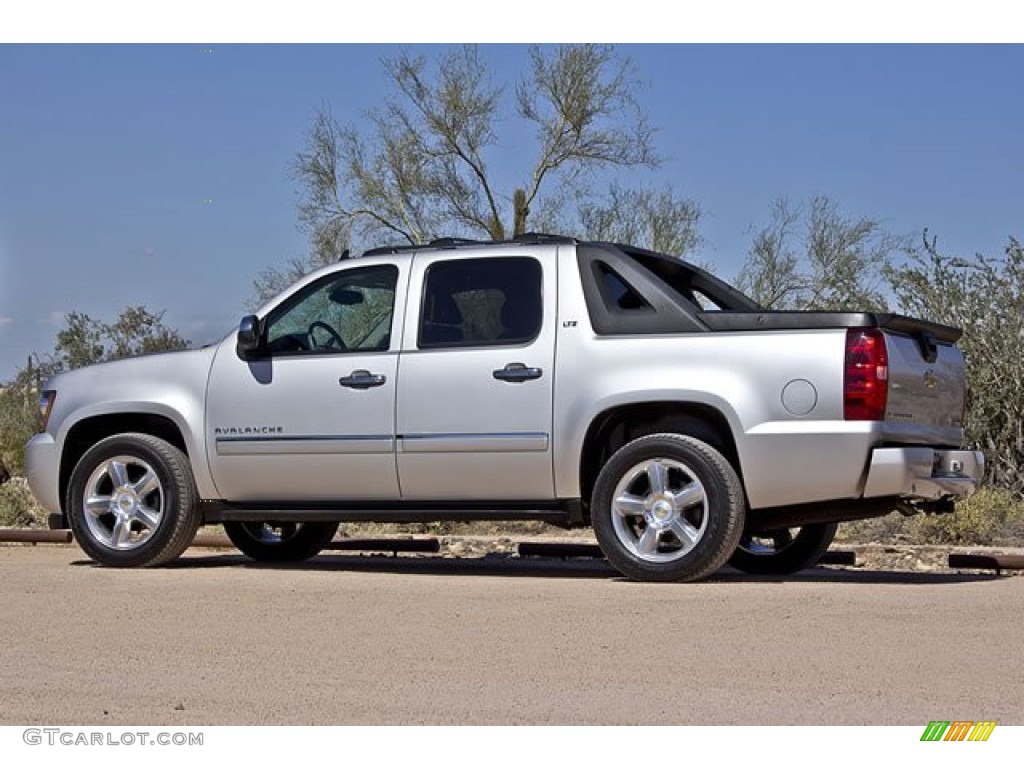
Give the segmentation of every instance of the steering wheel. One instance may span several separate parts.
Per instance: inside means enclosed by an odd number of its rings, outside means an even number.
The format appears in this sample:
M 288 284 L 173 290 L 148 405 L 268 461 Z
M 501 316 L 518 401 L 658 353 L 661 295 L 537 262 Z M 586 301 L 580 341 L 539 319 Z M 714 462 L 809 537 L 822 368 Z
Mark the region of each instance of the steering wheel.
M 307 331 L 307 336 L 311 344 L 314 349 L 328 349 L 337 348 L 343 350 L 347 349 L 345 342 L 337 331 L 324 321 L 316 320 L 311 323 Z M 321 328 L 327 331 L 330 337 L 326 344 L 322 345 L 318 344 L 313 333 L 316 328 Z

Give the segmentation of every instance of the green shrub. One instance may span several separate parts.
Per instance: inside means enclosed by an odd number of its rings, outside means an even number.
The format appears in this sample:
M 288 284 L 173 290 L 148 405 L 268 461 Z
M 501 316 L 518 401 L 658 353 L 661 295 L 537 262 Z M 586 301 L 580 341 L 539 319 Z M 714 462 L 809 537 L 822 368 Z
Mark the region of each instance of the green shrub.
M 1024 546 L 1024 501 L 1016 494 L 1003 488 L 988 487 L 980 490 L 968 499 L 957 503 L 955 512 L 947 515 L 917 515 L 909 518 L 895 513 L 884 517 L 844 524 L 840 529 L 839 538 L 844 541 L 865 543 L 872 542 L 914 544 L 985 545 Z
M 15 527 L 47 527 L 47 513 L 36 501 L 29 489 L 26 479 L 21 477 L 15 477 L 0 486 L 0 526 Z
M 925 516 L 913 520 L 924 543 L 949 544 L 1014 544 L 1024 544 L 1020 539 L 1021 527 L 1024 522 L 1024 505 L 1016 495 L 1005 489 L 993 487 L 980 491 L 962 503 L 957 504 L 956 511 L 950 515 Z

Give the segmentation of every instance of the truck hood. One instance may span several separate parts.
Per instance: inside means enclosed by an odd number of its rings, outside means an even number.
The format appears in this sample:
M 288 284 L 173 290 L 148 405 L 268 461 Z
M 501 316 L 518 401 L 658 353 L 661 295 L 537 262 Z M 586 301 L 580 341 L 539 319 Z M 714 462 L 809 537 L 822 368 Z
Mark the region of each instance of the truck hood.
M 117 382 L 140 382 L 162 377 L 172 379 L 182 376 L 183 372 L 208 374 L 214 355 L 215 347 L 201 349 L 151 353 L 123 359 L 95 364 L 57 374 L 46 382 L 44 389 L 59 391 L 94 386 L 106 388 Z
M 151 414 L 167 417 L 177 424 L 190 444 L 190 425 L 201 424 L 207 384 L 216 348 L 152 354 L 89 366 L 55 376 L 47 382 L 46 388 L 57 391 L 48 428 L 54 435 L 65 433 L 76 423 L 86 418 L 123 414 Z

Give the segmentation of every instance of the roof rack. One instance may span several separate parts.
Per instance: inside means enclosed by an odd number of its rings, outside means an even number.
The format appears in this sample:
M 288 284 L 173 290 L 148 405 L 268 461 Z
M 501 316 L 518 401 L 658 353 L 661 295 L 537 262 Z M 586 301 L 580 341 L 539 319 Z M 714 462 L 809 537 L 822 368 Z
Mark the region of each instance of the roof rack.
M 552 243 L 573 244 L 579 242 L 577 238 L 561 235 L 545 233 L 529 232 L 514 237 L 511 242 L 522 243 Z
M 474 239 L 453 237 L 444 237 L 431 240 L 428 244 L 428 247 L 433 247 L 442 248 L 469 245 L 488 244 L 490 241 Z
M 579 242 L 576 238 L 554 234 L 530 232 L 516 236 L 511 239 L 493 241 L 454 237 L 447 237 L 437 238 L 423 244 L 406 244 L 383 246 L 372 248 L 363 252 L 363 256 L 385 255 L 418 250 L 448 248 L 482 245 L 517 244 L 571 244 Z
M 365 250 L 362 254 L 363 257 L 390 254 L 394 254 L 406 251 L 417 250 L 422 249 L 429 246 L 418 244 L 404 244 L 398 245 L 380 246 Z

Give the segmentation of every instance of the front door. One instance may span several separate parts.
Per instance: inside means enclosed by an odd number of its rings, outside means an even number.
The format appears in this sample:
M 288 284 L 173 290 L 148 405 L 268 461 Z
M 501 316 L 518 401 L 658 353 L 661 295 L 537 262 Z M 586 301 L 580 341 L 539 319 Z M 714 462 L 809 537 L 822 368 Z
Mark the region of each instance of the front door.
M 556 286 L 553 248 L 533 256 L 511 250 L 508 256 L 452 259 L 448 253 L 424 253 L 415 255 L 400 366 L 397 410 L 398 464 L 403 496 L 406 500 L 535 501 L 553 499 L 551 422 L 553 401 Z
M 395 307 L 396 287 L 406 265 L 346 266 L 305 286 L 269 313 L 262 323 L 263 350 L 244 360 L 230 338 L 219 347 L 212 368 L 208 391 L 206 432 L 209 460 L 220 497 L 230 501 L 314 501 L 398 498 L 398 485 L 395 458 L 395 406 L 398 345 L 392 342 L 394 328 L 400 328 L 402 306 Z

